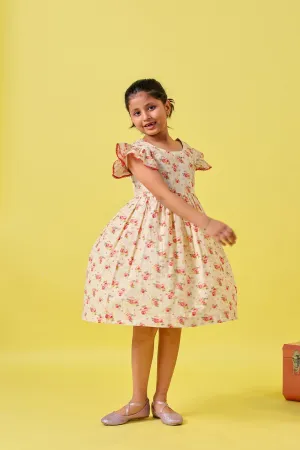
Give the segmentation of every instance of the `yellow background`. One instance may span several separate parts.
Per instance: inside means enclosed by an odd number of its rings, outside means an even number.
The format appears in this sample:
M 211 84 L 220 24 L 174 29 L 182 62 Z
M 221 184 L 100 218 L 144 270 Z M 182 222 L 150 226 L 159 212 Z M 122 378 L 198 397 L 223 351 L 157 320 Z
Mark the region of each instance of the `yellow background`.
M 295 448 L 299 443 L 300 404 L 284 401 L 281 392 L 281 348 L 284 343 L 300 339 L 299 264 L 299 71 L 299 33 L 300 5 L 298 1 L 187 0 L 183 2 L 130 0 L 126 1 L 9 0 L 2 2 L 1 155 L 1 437 L 3 450 L 140 448 L 213 449 Z M 122 100 L 125 90 L 134 80 L 146 77 L 157 78 L 176 102 L 174 115 L 170 123 L 172 137 L 179 137 L 204 153 L 206 160 L 213 166 L 212 171 L 197 173 L 197 194 L 207 214 L 231 225 L 239 237 L 233 249 L 226 247 L 238 288 L 239 320 L 231 323 L 184 330 L 180 354 L 169 397 L 170 404 L 185 416 L 185 426 L 173 428 L 151 420 L 115 428 L 104 427 L 98 419 L 129 401 L 131 394 L 130 351 L 131 327 L 88 324 L 81 320 L 83 293 L 88 254 L 94 242 L 108 221 L 133 196 L 130 179 L 116 180 L 110 175 L 117 142 L 131 142 L 139 137 L 137 130 L 129 130 L 130 122 Z M 150 399 L 155 386 L 155 362 L 149 388 Z

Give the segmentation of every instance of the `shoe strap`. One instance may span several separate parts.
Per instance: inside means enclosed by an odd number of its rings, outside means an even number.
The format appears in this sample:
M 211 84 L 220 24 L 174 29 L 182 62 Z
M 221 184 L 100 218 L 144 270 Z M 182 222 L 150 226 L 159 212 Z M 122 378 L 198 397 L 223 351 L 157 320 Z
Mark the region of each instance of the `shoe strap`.
M 163 401 L 161 401 L 153 400 L 153 404 L 158 403 L 156 404 L 164 405 L 160 412 L 161 414 L 165 408 L 166 407 L 168 406 L 169 407 L 168 403 Z
M 127 405 L 126 408 L 125 415 L 129 415 L 129 410 L 131 405 L 134 406 L 143 406 L 143 407 L 147 404 L 148 400 L 148 398 L 146 402 L 147 403 L 139 402 L 134 402 L 130 401 Z

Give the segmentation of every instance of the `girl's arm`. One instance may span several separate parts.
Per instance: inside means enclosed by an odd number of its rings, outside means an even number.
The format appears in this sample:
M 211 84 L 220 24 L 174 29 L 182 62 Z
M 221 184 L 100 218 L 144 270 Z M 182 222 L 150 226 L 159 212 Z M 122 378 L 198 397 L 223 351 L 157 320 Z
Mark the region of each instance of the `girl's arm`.
M 142 161 L 136 158 L 130 153 L 127 160 L 128 162 L 128 167 L 132 174 L 156 197 L 159 202 L 174 213 L 180 216 L 184 219 L 195 224 L 201 228 L 206 227 L 210 219 L 206 214 L 199 211 L 187 203 L 177 195 L 170 191 L 159 172 L 144 165 Z

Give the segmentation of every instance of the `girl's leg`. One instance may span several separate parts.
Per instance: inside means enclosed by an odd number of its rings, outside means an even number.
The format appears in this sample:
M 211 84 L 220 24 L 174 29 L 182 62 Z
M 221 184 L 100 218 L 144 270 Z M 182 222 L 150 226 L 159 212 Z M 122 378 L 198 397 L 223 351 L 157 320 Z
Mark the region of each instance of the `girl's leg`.
M 133 395 L 131 400 L 134 402 L 142 402 L 146 403 L 148 383 L 154 350 L 155 336 L 157 332 L 157 328 L 153 327 L 141 327 L 137 326 L 133 327 L 132 346 L 132 367 L 133 389 Z M 133 414 L 142 408 L 133 404 L 130 408 L 130 414 Z M 125 414 L 126 406 L 117 411 L 121 414 Z
M 167 395 L 177 360 L 180 343 L 182 328 L 160 328 L 159 331 L 158 361 L 157 368 L 157 378 L 156 391 L 154 396 L 154 400 L 163 401 L 167 401 Z M 173 412 L 170 408 L 166 407 L 163 412 Z M 161 408 L 157 404 L 156 408 L 159 413 Z

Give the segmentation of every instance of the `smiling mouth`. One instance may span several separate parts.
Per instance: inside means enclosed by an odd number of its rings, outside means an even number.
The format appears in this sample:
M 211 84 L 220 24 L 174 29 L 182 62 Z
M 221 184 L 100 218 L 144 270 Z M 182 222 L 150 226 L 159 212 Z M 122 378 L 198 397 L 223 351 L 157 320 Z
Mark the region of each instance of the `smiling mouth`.
M 156 124 L 156 122 L 152 122 L 144 126 L 146 128 L 151 128 L 155 126 Z

